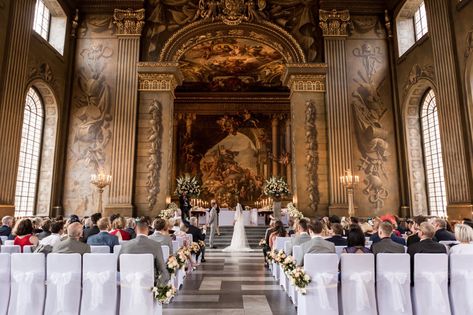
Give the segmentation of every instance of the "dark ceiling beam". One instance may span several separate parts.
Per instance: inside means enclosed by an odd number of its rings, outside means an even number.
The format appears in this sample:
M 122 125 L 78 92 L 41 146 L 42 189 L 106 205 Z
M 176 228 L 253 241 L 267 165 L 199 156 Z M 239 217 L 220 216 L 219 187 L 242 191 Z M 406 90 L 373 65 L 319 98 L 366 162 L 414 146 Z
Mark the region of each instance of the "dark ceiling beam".
M 140 9 L 144 7 L 144 0 L 79 0 L 78 3 L 78 7 L 81 13 L 85 13 L 94 14 L 104 13 L 108 14 L 113 13 L 114 9 L 129 9 L 127 8 L 136 9 Z

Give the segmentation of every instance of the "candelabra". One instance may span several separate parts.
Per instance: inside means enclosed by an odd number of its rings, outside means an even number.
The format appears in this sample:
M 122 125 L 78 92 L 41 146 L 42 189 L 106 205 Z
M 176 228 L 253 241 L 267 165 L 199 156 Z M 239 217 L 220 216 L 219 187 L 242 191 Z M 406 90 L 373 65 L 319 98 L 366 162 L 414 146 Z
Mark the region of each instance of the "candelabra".
M 352 218 L 355 214 L 353 195 L 355 186 L 359 183 L 359 177 L 355 175 L 352 175 L 352 173 L 350 169 L 349 169 L 345 171 L 346 175 L 340 177 L 340 181 L 343 186 L 347 189 L 348 199 L 348 215 Z
M 98 208 L 97 212 L 102 213 L 102 197 L 105 186 L 106 187 L 111 184 L 112 176 L 110 175 L 98 174 L 95 174 L 91 175 L 91 183 L 96 186 L 99 193 L 99 199 Z

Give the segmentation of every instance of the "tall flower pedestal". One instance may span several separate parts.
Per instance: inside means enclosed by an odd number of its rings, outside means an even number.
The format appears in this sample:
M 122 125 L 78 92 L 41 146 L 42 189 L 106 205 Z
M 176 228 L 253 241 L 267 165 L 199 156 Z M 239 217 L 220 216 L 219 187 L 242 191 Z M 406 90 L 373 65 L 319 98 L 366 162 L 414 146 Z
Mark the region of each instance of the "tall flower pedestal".
M 281 214 L 282 204 L 280 199 L 278 198 L 273 198 L 273 216 L 276 221 L 282 220 L 281 219 Z

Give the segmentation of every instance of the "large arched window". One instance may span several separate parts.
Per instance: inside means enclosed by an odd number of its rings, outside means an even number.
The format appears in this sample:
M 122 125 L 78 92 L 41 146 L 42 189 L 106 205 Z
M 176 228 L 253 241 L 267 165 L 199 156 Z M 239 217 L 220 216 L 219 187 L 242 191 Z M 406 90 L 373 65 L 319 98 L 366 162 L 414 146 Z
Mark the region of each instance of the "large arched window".
M 436 216 L 445 216 L 447 203 L 442 155 L 438 114 L 435 95 L 433 90 L 429 90 L 424 98 L 420 115 L 423 141 L 424 157 L 427 188 L 427 192 L 430 214 Z
M 44 119 L 44 114 L 43 105 L 38 93 L 34 88 L 30 88 L 27 94 L 26 99 L 24 113 L 18 172 L 17 177 L 15 199 L 16 216 L 24 216 L 34 214 L 36 195 L 37 190 L 41 147 Z

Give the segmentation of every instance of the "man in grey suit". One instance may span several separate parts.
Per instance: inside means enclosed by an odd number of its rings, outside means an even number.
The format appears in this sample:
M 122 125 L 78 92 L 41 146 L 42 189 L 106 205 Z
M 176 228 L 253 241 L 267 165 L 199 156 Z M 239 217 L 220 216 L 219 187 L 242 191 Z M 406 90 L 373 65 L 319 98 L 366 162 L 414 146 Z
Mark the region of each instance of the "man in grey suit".
M 150 239 L 154 241 L 158 242 L 162 245 L 164 245 L 169 247 L 170 254 L 174 253 L 173 252 L 173 249 L 172 240 L 168 232 L 168 223 L 165 219 L 159 218 L 154 221 L 153 225 L 154 229 L 155 230 L 153 234 L 149 236 Z
M 97 226 L 100 231 L 99 233 L 88 237 L 87 244 L 94 246 L 109 246 L 110 250 L 110 253 L 113 253 L 113 249 L 115 245 L 119 245 L 119 241 L 117 236 L 109 234 L 110 227 L 110 223 L 109 218 L 105 218 L 98 219 Z
M 306 242 L 301 245 L 302 249 L 302 256 L 296 261 L 297 265 L 303 266 L 304 262 L 304 255 L 310 253 L 335 253 L 335 245 L 331 242 L 325 240 L 321 235 L 323 228 L 323 224 L 319 221 L 315 221 L 313 224 L 309 224 L 308 228 L 311 239 L 310 241 Z
M 167 270 L 166 265 L 164 261 L 161 247 L 159 243 L 148 238 L 149 223 L 146 217 L 142 217 L 136 220 L 136 238 L 129 241 L 125 243 L 123 243 L 119 254 L 152 254 L 154 258 L 155 270 L 155 282 L 159 285 L 166 285 L 169 280 L 170 280 L 170 276 Z
M 404 246 L 398 243 L 394 242 L 391 238 L 393 231 L 393 227 L 391 223 L 387 221 L 380 223 L 378 230 L 378 233 L 381 240 L 373 244 L 370 250 L 376 255 L 379 253 L 405 253 L 405 249 Z
M 291 239 L 292 244 L 291 244 L 290 248 L 288 255 L 292 255 L 292 250 L 294 246 L 302 245 L 303 244 L 311 240 L 311 238 L 308 232 L 308 223 L 306 219 L 300 219 L 296 227 L 296 236 L 292 238 Z
M 91 251 L 90 246 L 80 241 L 83 233 L 83 225 L 77 222 L 74 222 L 68 226 L 67 231 L 67 238 L 64 239 L 55 243 L 52 250 L 53 253 L 78 253 L 82 255 L 85 253 L 90 253 Z
M 217 211 L 217 205 L 216 200 L 211 200 L 211 208 L 209 216 L 209 223 L 208 221 L 210 228 L 210 237 L 209 241 L 210 245 L 210 248 L 216 248 L 216 246 L 214 246 L 215 234 L 217 230 L 218 226 L 218 222 L 217 217 L 218 216 Z

